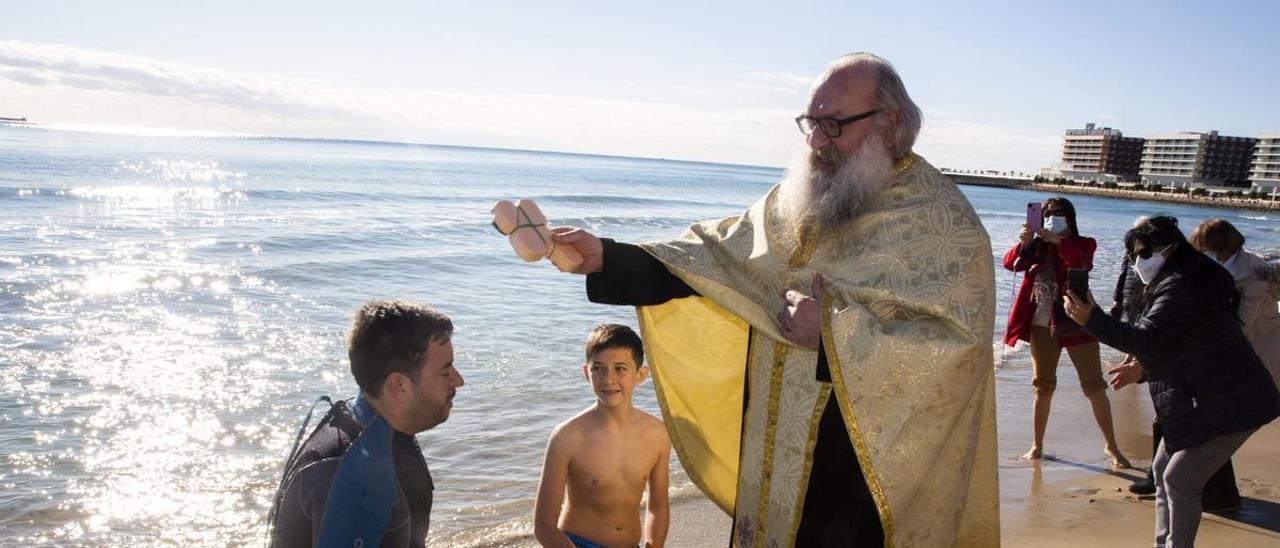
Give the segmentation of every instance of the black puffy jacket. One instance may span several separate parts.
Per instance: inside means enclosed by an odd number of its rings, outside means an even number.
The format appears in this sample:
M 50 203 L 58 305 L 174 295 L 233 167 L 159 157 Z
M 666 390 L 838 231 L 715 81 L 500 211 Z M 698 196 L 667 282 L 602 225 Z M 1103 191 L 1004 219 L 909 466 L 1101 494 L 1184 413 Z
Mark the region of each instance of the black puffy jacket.
M 1122 322 L 1094 308 L 1084 328 L 1102 343 L 1135 356 L 1143 365 L 1156 413 L 1162 425 L 1167 449 L 1171 452 L 1196 446 L 1219 435 L 1250 430 L 1268 423 L 1280 413 L 1280 392 L 1245 336 L 1235 315 L 1222 306 L 1204 306 L 1202 294 L 1182 271 L 1166 267 L 1147 288 L 1142 313 L 1129 323 Z

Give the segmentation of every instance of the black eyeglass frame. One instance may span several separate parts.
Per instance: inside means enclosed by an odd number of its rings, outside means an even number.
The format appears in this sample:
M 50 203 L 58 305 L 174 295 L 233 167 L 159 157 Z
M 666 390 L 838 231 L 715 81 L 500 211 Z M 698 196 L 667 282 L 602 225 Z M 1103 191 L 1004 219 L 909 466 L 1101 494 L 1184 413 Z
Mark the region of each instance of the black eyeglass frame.
M 796 117 L 795 122 L 804 136 L 810 136 L 815 128 L 820 128 L 827 137 L 833 139 L 841 137 L 844 126 L 871 117 L 883 110 L 879 108 L 844 118 L 837 118 L 831 117 L 817 118 L 803 114 Z M 833 124 L 833 129 L 829 129 L 828 124 Z
M 1131 263 L 1137 259 L 1137 258 L 1148 259 L 1154 254 L 1153 248 L 1150 246 L 1145 246 L 1140 251 L 1127 253 L 1127 255 Z
M 1162 247 L 1166 248 L 1158 252 L 1154 251 L 1157 246 L 1141 240 L 1138 241 L 1145 245 L 1142 249 L 1136 252 L 1128 252 L 1127 255 L 1131 262 L 1136 260 L 1137 258 L 1148 259 L 1153 255 L 1157 253 L 1165 253 L 1172 244 L 1167 244 Z

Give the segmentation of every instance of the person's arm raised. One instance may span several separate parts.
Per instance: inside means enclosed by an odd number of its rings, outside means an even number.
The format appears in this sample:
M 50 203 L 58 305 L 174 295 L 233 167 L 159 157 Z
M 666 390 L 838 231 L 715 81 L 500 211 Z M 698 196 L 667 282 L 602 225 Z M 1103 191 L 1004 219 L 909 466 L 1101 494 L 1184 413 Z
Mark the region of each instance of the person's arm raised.
M 562 427 L 557 427 L 552 433 L 546 449 L 539 486 L 535 501 L 535 516 L 534 528 L 535 538 L 543 547 L 574 548 L 573 544 L 558 527 L 568 475 L 569 459 L 565 438 L 561 435 Z
M 696 295 L 695 291 L 682 280 L 670 272 L 663 263 L 639 246 L 600 238 L 582 229 L 570 227 L 556 227 L 551 229 L 558 245 L 572 245 L 583 257 L 582 263 L 573 273 L 587 275 L 587 297 L 595 303 L 640 306 L 661 304 L 675 298 L 681 298 Z

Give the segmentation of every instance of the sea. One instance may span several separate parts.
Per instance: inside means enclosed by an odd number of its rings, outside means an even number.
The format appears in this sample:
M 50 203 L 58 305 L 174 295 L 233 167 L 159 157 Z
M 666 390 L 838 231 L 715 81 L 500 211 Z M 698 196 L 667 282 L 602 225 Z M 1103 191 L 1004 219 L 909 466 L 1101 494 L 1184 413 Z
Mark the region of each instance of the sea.
M 587 303 L 583 278 L 558 272 L 549 262 L 525 263 L 491 225 L 490 209 L 497 199 L 536 199 L 553 224 L 582 227 L 602 236 L 633 242 L 674 238 L 693 221 L 737 215 L 781 178 L 778 168 L 497 149 L 61 125 L 0 124 L 0 544 L 236 546 L 265 543 L 268 510 L 302 419 L 318 396 L 351 397 L 356 391 L 347 366 L 344 338 L 353 311 L 370 298 L 400 298 L 428 303 L 454 319 L 456 364 L 465 379 L 449 421 L 418 436 L 436 484 L 429 546 L 530 545 L 532 508 L 543 451 L 551 428 L 591 404 L 594 397 L 580 370 L 586 333 L 600 322 L 636 324 L 633 309 Z M 1173 214 L 1187 230 L 1206 218 L 1225 217 L 1246 235 L 1249 248 L 1273 255 L 1280 251 L 1280 216 L 1240 210 L 1073 196 L 1082 233 L 1099 240 L 1091 284 L 1105 306 L 1116 277 L 1124 232 L 1138 215 Z M 1041 201 L 1048 193 L 962 186 L 993 240 L 993 263 L 1015 241 L 1028 201 Z M 1015 279 L 997 267 L 998 310 L 993 343 L 997 376 L 1030 384 L 1027 349 L 998 346 Z M 673 458 L 673 499 L 694 497 L 696 489 Z M 635 394 L 638 407 L 658 414 L 651 383 Z

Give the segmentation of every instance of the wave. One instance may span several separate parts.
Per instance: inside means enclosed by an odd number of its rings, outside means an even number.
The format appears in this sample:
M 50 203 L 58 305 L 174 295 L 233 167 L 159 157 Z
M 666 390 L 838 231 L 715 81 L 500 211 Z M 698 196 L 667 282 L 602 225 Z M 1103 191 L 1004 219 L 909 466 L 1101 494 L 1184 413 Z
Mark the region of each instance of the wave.
M 21 188 L 11 187 L 0 187 L 0 199 L 15 198 L 52 200 L 74 198 L 70 196 L 70 189 L 63 187 L 25 187 Z
M 567 195 L 536 195 L 529 198 L 539 203 L 575 204 L 584 205 L 639 205 L 662 206 L 690 206 L 724 208 L 740 212 L 744 206 L 740 203 L 719 202 L 672 198 L 663 198 L 610 195 L 565 194 Z
M 1026 217 L 1025 213 L 1014 213 L 1004 210 L 976 210 L 976 212 L 980 218 L 1001 217 L 1016 218 L 1023 219 Z

